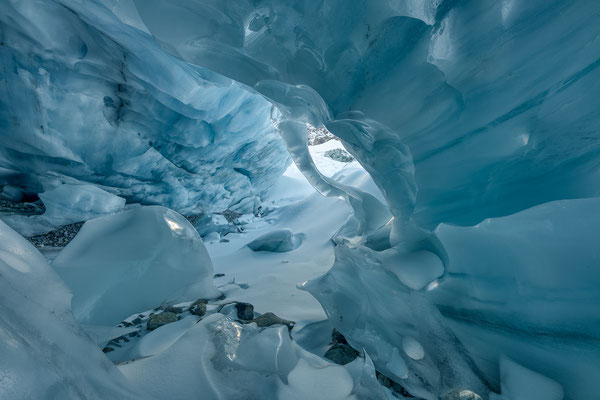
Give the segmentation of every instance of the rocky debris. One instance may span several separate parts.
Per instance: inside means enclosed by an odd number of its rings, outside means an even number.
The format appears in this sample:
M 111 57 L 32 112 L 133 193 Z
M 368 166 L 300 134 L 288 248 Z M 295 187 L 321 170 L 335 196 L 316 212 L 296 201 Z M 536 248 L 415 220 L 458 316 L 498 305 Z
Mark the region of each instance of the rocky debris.
M 27 237 L 25 238 L 38 248 L 42 248 L 46 246 L 57 247 L 64 247 L 75 237 L 85 222 L 78 222 L 72 224 L 66 225 L 44 234 Z
M 347 344 L 335 344 L 326 351 L 324 358 L 328 359 L 338 364 L 343 365 L 347 364 L 355 359 L 359 354 L 359 352 Z
M 348 343 L 343 334 L 341 334 L 338 330 L 334 328 L 332 331 L 330 344 L 332 345 L 337 344 L 348 344 Z
M 180 314 L 183 312 L 183 308 L 182 307 L 168 306 L 165 309 L 165 311 L 170 312 L 176 314 Z
M 5 212 L 9 212 L 18 214 L 31 215 L 40 215 L 45 212 L 45 208 L 44 204 L 40 201 L 32 202 L 19 202 L 13 201 L 9 199 L 0 197 L 0 211 Z
M 332 345 L 327 351 L 323 357 L 341 365 L 344 365 L 354 360 L 359 354 L 359 352 L 350 346 L 344 336 L 339 331 L 334 328 L 332 331 L 330 344 Z
M 222 212 L 223 217 L 225 217 L 228 223 L 234 223 L 242 214 L 238 212 L 231 210 L 226 210 Z
M 138 325 L 142 323 L 142 320 L 138 317 L 137 317 L 131 321 L 132 325 Z
M 331 140 L 340 140 L 324 128 L 316 128 L 308 124 L 307 130 L 307 134 L 308 146 L 312 146 L 320 144 L 327 142 Z
M 225 276 L 225 274 L 223 273 L 218 273 L 214 275 L 214 278 L 219 278 Z
M 159 314 L 154 314 L 150 316 L 147 322 L 147 330 L 153 330 L 170 323 L 178 321 L 176 314 L 171 312 L 166 311 Z
M 455 389 L 444 394 L 441 398 L 441 400 L 483 400 L 480 396 L 473 392 L 469 390 L 459 389 Z
M 201 316 L 202 316 L 206 313 L 207 307 L 207 300 L 205 299 L 200 299 L 196 301 L 189 307 L 189 312 L 194 315 Z
M 337 149 L 332 149 L 325 152 L 324 155 L 325 156 L 332 159 L 336 161 L 343 162 L 345 163 L 354 161 L 354 157 L 344 149 L 336 148 Z
M 196 214 L 192 215 L 188 215 L 184 216 L 194 227 L 199 220 L 201 218 L 206 214 Z
M 239 319 L 247 321 L 253 320 L 254 316 L 254 308 L 252 304 L 248 303 L 241 302 L 237 302 L 235 305 Z
M 252 320 L 252 322 L 256 323 L 258 327 L 268 327 L 274 325 L 285 325 L 291 330 L 296 322 L 283 319 L 271 312 L 268 312 Z
M 384 386 L 388 388 L 393 392 L 398 394 L 404 397 L 413 397 L 404 387 L 397 383 L 392 380 L 378 371 L 376 371 L 376 375 L 379 382 Z
M 107 346 L 105 347 L 101 350 L 105 353 L 107 353 L 110 352 L 115 350 L 111 347 Z

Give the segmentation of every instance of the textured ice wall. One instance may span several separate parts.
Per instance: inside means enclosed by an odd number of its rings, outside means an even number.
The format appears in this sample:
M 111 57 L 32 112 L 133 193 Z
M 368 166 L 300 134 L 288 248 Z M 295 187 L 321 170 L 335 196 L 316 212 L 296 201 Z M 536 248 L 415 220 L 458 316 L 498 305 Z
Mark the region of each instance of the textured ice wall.
M 0 19 L 0 63 L 0 128 L 3 136 L 0 145 L 0 182 L 23 186 L 26 191 L 36 193 L 50 190 L 62 183 L 85 181 L 100 185 L 105 189 L 131 201 L 164 205 L 182 212 L 219 211 L 229 208 L 252 212 L 256 201 L 287 166 L 289 158 L 271 121 L 272 107 L 270 103 L 227 78 L 184 62 L 165 53 L 149 35 L 122 23 L 105 8 L 93 1 L 86 4 L 86 10 L 94 15 L 93 20 L 84 19 L 64 5 L 54 1 L 3 1 Z
M 548 224 L 534 212 L 505 221 L 516 230 L 532 228 L 515 242 L 501 222 L 491 224 L 489 232 L 473 227 L 473 248 L 459 248 L 451 238 L 460 234 L 444 228 L 431 232 L 439 223 L 473 225 L 489 218 L 509 215 L 549 201 L 597 196 L 600 119 L 596 97 L 600 83 L 599 4 L 594 2 L 546 1 L 355 1 L 326 0 L 309 2 L 243 1 L 239 2 L 131 0 L 127 9 L 113 5 L 127 23 L 141 24 L 171 53 L 252 86 L 276 104 L 285 119 L 278 125 L 295 160 L 314 186 L 327 195 L 344 196 L 355 210 L 355 216 L 337 235 L 336 263 L 331 273 L 308 285 L 346 336 L 372 353 L 377 368 L 391 374 L 414 393 L 432 399 L 452 388 L 471 388 L 487 397 L 487 390 L 499 390 L 499 353 L 509 353 L 530 369 L 541 371 L 566 386 L 566 398 L 584 398 L 594 374 L 586 367 L 599 358 L 596 352 L 585 362 L 576 354 L 598 340 L 597 313 L 583 314 L 581 306 L 597 303 L 597 292 L 568 286 L 569 259 L 554 259 L 554 294 L 542 293 L 547 283 L 542 255 L 551 249 L 567 253 L 573 248 L 552 227 L 564 217 L 547 214 Z M 384 195 L 394 221 L 378 231 L 384 217 L 383 206 L 366 195 L 320 176 L 309 157 L 304 137 L 304 124 L 325 125 L 368 170 Z M 542 319 L 510 321 L 479 303 L 534 305 Z M 478 324 L 498 324 L 494 346 L 475 346 Z M 413 360 L 403 344 L 420 334 L 425 355 L 424 360 Z M 495 268 L 485 268 L 486 258 L 499 251 L 494 247 L 516 249 L 509 260 L 496 255 Z M 593 226 L 574 222 L 568 237 L 593 236 Z M 458 309 L 466 321 L 462 327 L 447 320 Z M 580 254 L 587 266 L 596 259 L 590 247 Z M 540 347 L 534 343 L 541 334 L 557 346 Z M 512 276 L 514 263 L 528 266 L 528 273 Z M 591 273 L 578 279 L 598 284 L 598 275 Z M 564 314 L 543 311 L 555 307 L 559 297 Z M 492 281 L 505 289 L 498 293 L 485 285 Z M 481 255 L 481 259 L 465 258 L 470 252 Z M 587 335 L 568 336 L 582 328 Z M 461 290 L 454 289 L 462 276 L 464 282 Z M 569 210 L 582 204 L 566 202 Z M 578 322 L 566 315 L 583 317 Z M 459 267 L 472 272 L 454 272 Z M 562 360 L 551 358 L 560 352 Z

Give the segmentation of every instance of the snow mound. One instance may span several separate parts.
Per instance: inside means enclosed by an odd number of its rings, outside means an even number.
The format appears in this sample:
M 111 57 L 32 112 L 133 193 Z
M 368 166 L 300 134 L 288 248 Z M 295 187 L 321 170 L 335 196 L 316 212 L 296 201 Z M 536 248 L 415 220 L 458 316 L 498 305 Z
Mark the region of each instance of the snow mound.
M 78 234 L 53 261 L 52 265 L 73 293 L 72 308 L 77 318 L 81 323 L 103 325 L 114 325 L 138 310 L 150 309 L 163 302 L 179 300 L 192 300 L 202 297 L 211 298 L 219 295 L 212 282 L 213 268 L 210 258 L 198 233 L 185 218 L 173 211 L 161 206 L 148 206 L 125 211 L 86 222 Z
M 278 229 L 265 234 L 250 242 L 247 246 L 254 251 L 282 252 L 286 252 L 294 250 L 301 246 L 304 236 L 302 233 L 294 234 L 291 229 Z

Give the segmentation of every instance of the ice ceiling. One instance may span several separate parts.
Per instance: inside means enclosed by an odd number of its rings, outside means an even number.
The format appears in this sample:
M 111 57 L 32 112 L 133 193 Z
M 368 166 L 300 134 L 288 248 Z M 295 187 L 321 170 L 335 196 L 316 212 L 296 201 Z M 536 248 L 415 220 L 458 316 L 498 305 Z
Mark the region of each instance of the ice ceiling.
M 592 1 L 534 0 L 282 0 L 105 0 L 7 1 L 2 3 L 0 116 L 3 139 L 0 149 L 3 182 L 36 194 L 70 181 L 89 181 L 129 200 L 168 206 L 178 211 L 252 210 L 290 161 L 284 147 L 314 187 L 327 196 L 344 197 L 355 213 L 334 236 L 336 259 L 331 271 L 303 285 L 318 299 L 336 328 L 357 348 L 365 348 L 378 370 L 402 380 L 411 395 L 433 400 L 452 387 L 469 388 L 483 395 L 512 380 L 510 359 L 561 384 L 567 399 L 590 399 L 600 373 L 599 248 L 600 108 L 600 2 Z M 319 174 L 306 146 L 306 123 L 332 131 L 372 177 L 386 199 L 384 204 L 368 193 Z M 508 387 L 498 399 L 522 399 Z

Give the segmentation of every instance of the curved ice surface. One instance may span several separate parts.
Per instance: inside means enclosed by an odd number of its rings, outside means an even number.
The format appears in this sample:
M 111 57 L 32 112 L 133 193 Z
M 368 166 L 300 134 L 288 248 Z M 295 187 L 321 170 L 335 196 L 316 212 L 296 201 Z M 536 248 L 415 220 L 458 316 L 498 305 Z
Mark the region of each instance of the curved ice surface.
M 73 293 L 72 306 L 76 318 L 82 323 L 98 325 L 114 325 L 136 312 L 153 308 L 164 302 L 218 297 L 220 293 L 213 286 L 213 265 L 198 233 L 185 218 L 173 211 L 161 206 L 142 207 L 87 221 L 76 236 L 55 258 L 52 265 Z
M 69 302 L 71 293 L 37 250 L 27 241 L 0 221 L 0 308 L 0 398 L 8 400 L 30 399 L 105 398 L 134 399 L 148 398 L 134 391 L 115 367 L 77 324 L 70 310 Z
M 0 185 L 11 183 L 30 193 L 39 193 L 53 189 L 63 183 L 88 182 L 101 185 L 132 202 L 164 205 L 184 213 L 222 211 L 229 208 L 252 213 L 260 198 L 289 163 L 289 157 L 271 121 L 274 112 L 270 103 L 229 79 L 183 61 L 165 53 L 150 35 L 126 24 L 98 2 L 25 2 L 3 1 L 1 19 L 3 44 L 0 49 L 3 85 L 0 89 L 0 116 L 3 138 L 0 144 Z M 133 24 L 134 16 L 125 19 L 130 10 L 119 11 L 129 2 L 111 2 L 118 16 Z M 88 17 L 76 13 L 77 6 L 84 8 Z
M 258 328 L 253 324 L 242 324 L 221 314 L 213 314 L 190 326 L 167 350 L 155 355 L 119 365 L 121 370 L 133 385 L 143 387 L 156 398 L 183 399 L 197 398 L 200 393 L 204 399 L 244 398 L 313 399 L 365 399 L 382 400 L 387 398 L 382 388 L 377 382 L 373 366 L 368 359 L 359 358 L 345 366 L 335 365 L 304 350 L 291 340 L 287 327 Z M 168 327 L 160 327 L 157 332 Z

